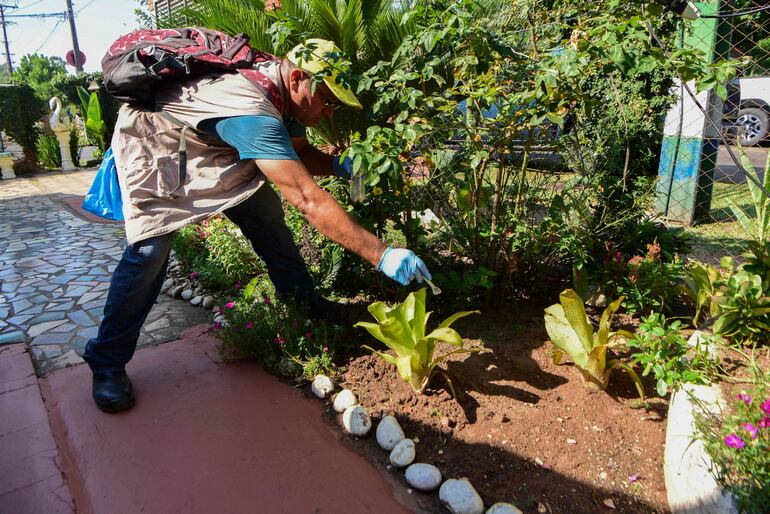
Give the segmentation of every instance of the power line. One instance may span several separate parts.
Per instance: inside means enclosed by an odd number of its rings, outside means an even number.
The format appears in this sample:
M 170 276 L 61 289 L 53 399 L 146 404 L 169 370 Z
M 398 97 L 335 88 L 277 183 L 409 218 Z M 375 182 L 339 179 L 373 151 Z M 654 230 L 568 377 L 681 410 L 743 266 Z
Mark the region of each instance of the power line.
M 39 13 L 31 14 L 11 15 L 7 15 L 6 18 L 45 18 L 56 17 L 66 19 L 68 13 L 64 12 L 58 12 L 56 13 Z
M 88 3 L 76 11 L 75 14 L 76 15 L 80 14 L 80 13 L 96 1 L 97 0 L 90 0 Z M 39 0 L 41 1 L 43 0 Z
M 22 10 L 26 9 L 40 3 L 44 1 L 45 0 L 38 0 L 36 1 L 23 7 L 19 7 L 17 11 L 18 12 Z
M 59 19 L 54 26 L 45 39 L 38 47 L 33 53 L 37 53 L 50 39 L 58 27 L 62 22 L 64 20 L 60 19 Z

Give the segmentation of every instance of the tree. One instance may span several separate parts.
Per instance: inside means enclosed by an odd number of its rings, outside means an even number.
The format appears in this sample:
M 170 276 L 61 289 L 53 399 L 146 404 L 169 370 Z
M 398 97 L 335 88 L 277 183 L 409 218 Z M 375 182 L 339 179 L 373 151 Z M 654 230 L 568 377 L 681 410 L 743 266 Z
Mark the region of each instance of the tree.
M 9 71 L 7 63 L 3 63 L 5 64 L 0 64 L 0 84 L 6 84 L 11 83 L 11 75 Z
M 47 103 L 51 97 L 61 94 L 52 84 L 53 80 L 63 75 L 67 75 L 65 63 L 61 58 L 55 57 L 51 57 L 38 54 L 32 54 L 23 56 L 20 65 L 14 74 L 15 81 L 26 83 L 34 90 L 36 96 L 41 100 Z
M 23 84 L 5 85 L 0 86 L 0 130 L 4 131 L 16 142 L 23 147 L 24 155 L 24 161 L 16 165 L 18 169 L 33 169 L 37 160 L 36 142 L 38 134 L 37 121 L 44 115 L 44 104 L 36 95 L 33 89 L 29 85 Z
M 744 55 L 752 58 L 751 64 L 746 71 L 747 76 L 765 76 L 770 73 L 770 9 L 738 17 L 734 22 L 733 41 L 733 46 L 739 55 Z M 735 10 L 740 11 L 752 10 L 762 4 L 756 0 L 738 0 L 735 5 Z

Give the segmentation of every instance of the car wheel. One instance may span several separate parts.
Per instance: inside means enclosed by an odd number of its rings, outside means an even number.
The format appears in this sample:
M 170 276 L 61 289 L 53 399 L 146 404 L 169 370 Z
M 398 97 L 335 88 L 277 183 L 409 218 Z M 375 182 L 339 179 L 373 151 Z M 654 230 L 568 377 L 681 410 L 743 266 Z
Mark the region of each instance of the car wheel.
M 736 123 L 738 127 L 738 131 L 740 143 L 744 146 L 753 146 L 758 144 L 767 137 L 770 132 L 770 116 L 766 111 L 761 108 L 755 107 L 751 107 L 741 109 Z

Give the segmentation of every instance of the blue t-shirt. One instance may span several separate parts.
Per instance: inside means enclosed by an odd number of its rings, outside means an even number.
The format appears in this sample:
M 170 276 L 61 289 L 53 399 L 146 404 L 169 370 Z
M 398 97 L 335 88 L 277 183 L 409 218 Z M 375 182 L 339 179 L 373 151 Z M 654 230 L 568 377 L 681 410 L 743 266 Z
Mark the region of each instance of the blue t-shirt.
M 281 121 L 274 117 L 265 115 L 246 115 L 240 116 L 207 120 L 199 126 L 202 131 L 215 134 L 226 143 L 238 150 L 240 159 L 300 160 L 291 143 L 291 137 L 301 137 L 305 135 L 305 127 L 292 119 Z

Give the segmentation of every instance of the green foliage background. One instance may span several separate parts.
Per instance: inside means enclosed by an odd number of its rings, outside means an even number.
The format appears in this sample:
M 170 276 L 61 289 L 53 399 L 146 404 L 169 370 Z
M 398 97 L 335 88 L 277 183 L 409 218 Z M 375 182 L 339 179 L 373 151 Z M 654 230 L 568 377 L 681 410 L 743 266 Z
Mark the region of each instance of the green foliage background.
M 37 157 L 36 144 L 38 134 L 36 124 L 42 117 L 46 111 L 47 104 L 42 103 L 31 86 L 23 84 L 6 85 L 0 86 L 0 129 L 4 131 L 24 149 L 24 161 L 16 164 L 16 170 L 34 169 Z

